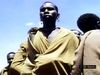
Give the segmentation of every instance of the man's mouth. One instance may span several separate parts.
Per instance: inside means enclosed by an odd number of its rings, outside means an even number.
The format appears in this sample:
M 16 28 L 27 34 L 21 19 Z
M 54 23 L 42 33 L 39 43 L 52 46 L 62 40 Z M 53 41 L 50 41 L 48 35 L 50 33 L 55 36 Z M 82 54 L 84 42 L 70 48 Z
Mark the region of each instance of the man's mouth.
M 52 15 L 49 14 L 45 14 L 43 15 L 48 18 Z
M 43 14 L 46 16 L 50 16 L 50 14 Z

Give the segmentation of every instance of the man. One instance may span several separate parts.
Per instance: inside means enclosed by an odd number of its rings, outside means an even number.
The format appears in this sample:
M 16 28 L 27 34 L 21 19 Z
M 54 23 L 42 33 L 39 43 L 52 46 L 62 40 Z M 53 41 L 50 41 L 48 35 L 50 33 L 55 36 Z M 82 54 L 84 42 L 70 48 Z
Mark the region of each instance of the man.
M 83 38 L 76 52 L 75 65 L 74 63 L 73 69 L 71 73 L 71 75 L 82 75 L 80 74 L 87 75 L 100 75 L 100 43 L 99 45 L 100 41 L 100 38 L 99 40 L 100 36 L 100 30 L 91 30 L 93 31 L 89 31 L 86 33 L 85 34 L 83 37 Z
M 33 28 L 30 30 L 29 31 L 29 37 L 27 42 L 22 44 L 20 49 L 19 50 L 16 54 L 12 64 L 12 68 L 13 68 L 18 71 L 21 75 L 66 75 L 70 74 L 71 68 L 71 67 L 73 64 L 74 53 L 76 49 L 78 46 L 79 41 L 75 35 L 70 31 L 66 29 L 62 28 L 56 27 L 56 20 L 57 20 L 59 16 L 58 7 L 54 4 L 50 2 L 46 1 L 48 2 L 43 3 L 41 7 L 40 8 L 40 18 L 43 23 L 43 27 L 38 29 L 37 28 Z
M 89 27 L 88 26 L 90 27 L 88 31 L 88 29 L 84 27 L 83 30 L 85 32 L 84 36 L 83 36 L 79 46 L 77 50 L 76 51 L 76 55 L 74 63 L 73 69 L 71 73 L 71 75 L 81 75 L 79 74 L 88 75 L 100 75 L 100 71 L 99 67 L 100 69 L 100 65 L 99 61 L 100 62 L 99 58 L 100 54 L 99 51 L 100 45 L 99 47 L 100 40 L 99 42 L 100 34 L 100 29 L 99 31 L 100 27 L 100 21 L 99 17 L 95 16 L 97 15 L 89 14 L 85 14 L 86 17 L 88 17 L 88 19 L 85 19 L 85 17 L 82 23 L 80 19 L 80 22 L 83 24 L 87 24 L 83 26 Z M 90 25 L 92 22 L 92 26 Z M 87 22 L 90 21 L 89 23 Z M 81 24 L 80 26 L 82 26 Z
M 82 15 L 78 18 L 77 23 L 78 28 L 84 33 L 86 33 L 86 32 L 91 30 L 98 29 L 100 28 L 100 19 L 96 14 L 90 13 L 86 13 Z
M 10 52 L 7 54 L 7 58 L 8 66 L 3 69 L 0 74 L 1 75 L 11 75 L 10 72 L 10 67 L 15 54 L 14 52 Z

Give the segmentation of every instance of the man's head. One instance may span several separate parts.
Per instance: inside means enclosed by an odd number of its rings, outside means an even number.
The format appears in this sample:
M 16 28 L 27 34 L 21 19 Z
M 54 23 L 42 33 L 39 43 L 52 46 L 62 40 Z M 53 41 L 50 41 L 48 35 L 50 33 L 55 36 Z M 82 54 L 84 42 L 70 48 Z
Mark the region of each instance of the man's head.
M 7 55 L 7 61 L 10 65 L 11 64 L 15 54 L 15 52 L 9 52 Z
M 82 30 L 84 33 L 90 30 L 97 29 L 99 29 L 100 25 L 99 27 L 100 23 L 100 18 L 96 15 L 91 13 L 87 13 L 82 15 L 78 18 L 77 23 L 77 24 L 80 30 Z
M 40 17 L 41 21 L 49 20 L 53 20 L 56 21 L 56 19 L 57 19 L 59 15 L 58 11 L 58 7 L 54 4 L 52 2 L 46 1 L 48 2 L 44 2 L 40 8 Z

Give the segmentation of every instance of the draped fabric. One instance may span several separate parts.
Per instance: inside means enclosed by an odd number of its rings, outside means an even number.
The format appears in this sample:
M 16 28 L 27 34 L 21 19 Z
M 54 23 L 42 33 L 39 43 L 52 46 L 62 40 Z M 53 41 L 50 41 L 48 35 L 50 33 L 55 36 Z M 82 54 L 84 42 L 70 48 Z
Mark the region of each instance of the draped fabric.
M 12 64 L 12 67 L 20 72 L 21 71 L 21 75 L 26 75 L 26 74 L 28 75 L 27 70 L 27 69 L 30 70 L 29 75 L 31 75 L 30 73 L 33 72 L 32 73 L 32 75 L 64 75 L 68 75 L 69 74 L 71 70 L 71 66 L 73 65 L 73 59 L 75 55 L 75 51 L 78 46 L 79 42 L 79 41 L 75 35 L 73 33 L 66 29 L 62 28 L 61 27 L 57 35 L 56 36 L 52 36 L 52 40 L 51 42 L 49 41 L 48 40 L 41 31 L 37 31 L 37 32 L 34 37 L 32 34 L 28 39 L 27 45 L 27 49 L 31 52 L 29 52 L 29 57 L 31 57 L 29 60 L 28 57 L 24 58 L 20 54 L 20 52 L 23 50 L 19 50 L 19 53 L 16 54 L 14 60 Z M 22 57 L 20 58 L 17 57 Z M 22 63 L 21 61 L 22 59 Z M 21 70 L 20 69 L 21 67 Z
M 0 75 L 20 75 L 17 71 L 7 66 L 5 68 L 0 71 Z
M 45 36 L 44 36 L 42 32 L 38 31 L 34 38 L 35 39 L 30 40 L 29 43 L 31 43 L 32 46 L 36 51 L 39 55 L 35 60 L 36 64 L 36 68 L 33 69 L 34 72 L 39 69 L 39 71 L 41 67 L 43 68 L 44 66 L 45 71 L 47 66 L 52 68 L 55 69 L 55 74 L 56 72 L 58 73 L 53 75 L 61 75 L 63 74 L 59 73 L 59 70 L 56 64 L 57 63 L 61 69 L 60 71 L 62 70 L 63 73 L 64 71 L 64 75 L 67 75 L 67 71 L 65 70 L 70 69 L 68 70 L 72 69 L 70 68 L 72 64 L 73 66 L 73 62 L 74 54 L 76 53 L 74 53 L 78 45 L 78 41 L 76 37 L 74 37 L 74 34 L 73 34 L 68 30 L 62 28 L 62 30 L 61 28 L 58 35 L 57 33 L 57 35 L 50 43 Z M 70 67 L 66 68 L 65 67 L 67 64 L 67 66 L 69 65 Z M 42 69 L 40 70 L 44 73 Z M 64 64 L 66 63 L 66 65 Z M 49 73 L 51 73 L 50 71 Z

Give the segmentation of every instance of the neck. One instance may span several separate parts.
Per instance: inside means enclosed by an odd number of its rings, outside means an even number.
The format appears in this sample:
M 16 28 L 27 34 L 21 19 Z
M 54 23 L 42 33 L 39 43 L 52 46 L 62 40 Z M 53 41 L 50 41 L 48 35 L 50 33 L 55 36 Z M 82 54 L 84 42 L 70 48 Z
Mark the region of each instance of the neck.
M 57 27 L 55 26 L 43 26 L 43 29 L 45 29 L 49 31 L 49 30 L 53 30 Z
M 49 22 L 45 21 L 47 22 L 44 21 L 43 23 L 43 27 L 44 29 L 53 30 L 56 28 L 55 22 L 54 22 L 50 21 L 52 22 L 48 21 Z

